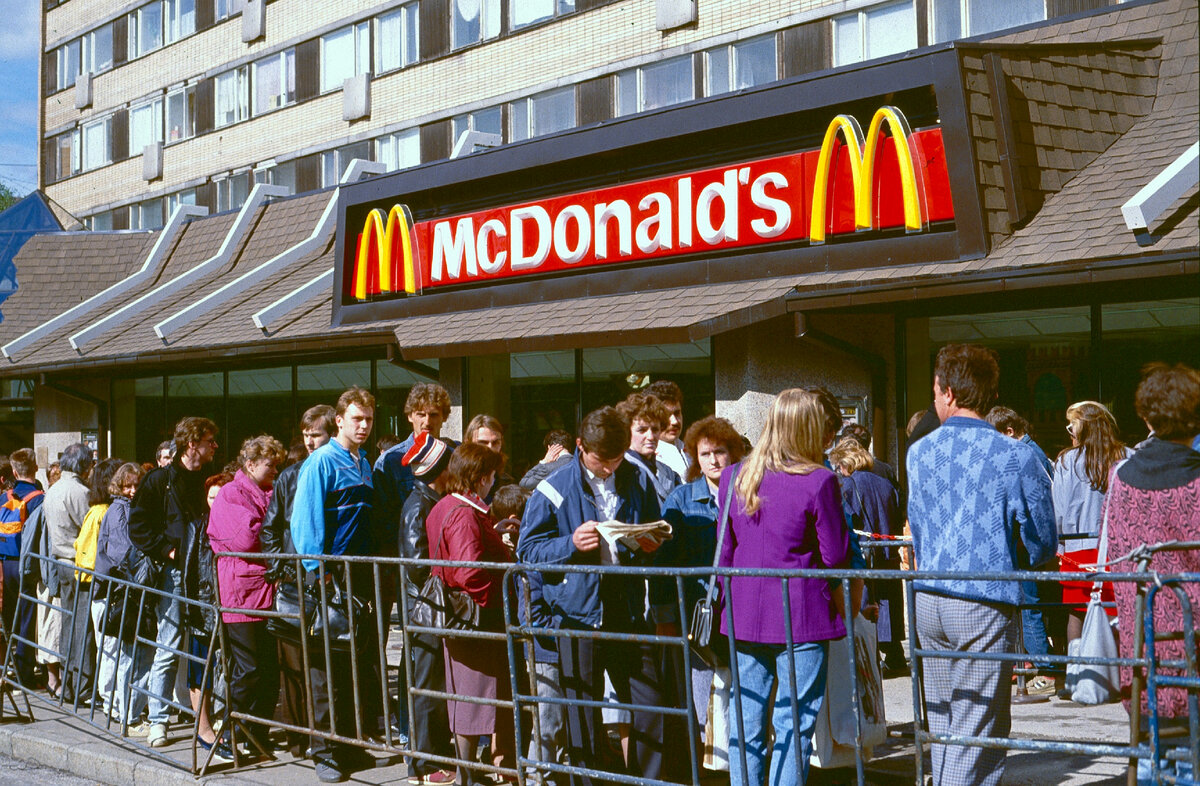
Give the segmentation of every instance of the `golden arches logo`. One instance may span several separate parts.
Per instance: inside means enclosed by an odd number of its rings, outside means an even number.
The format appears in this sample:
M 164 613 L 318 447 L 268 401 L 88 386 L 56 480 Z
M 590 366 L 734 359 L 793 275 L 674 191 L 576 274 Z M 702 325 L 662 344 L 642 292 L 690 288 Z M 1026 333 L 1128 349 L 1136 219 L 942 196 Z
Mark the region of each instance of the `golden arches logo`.
M 375 251 L 378 275 L 378 293 L 389 293 L 398 291 L 393 280 L 393 255 L 398 235 L 400 247 L 403 291 L 409 294 L 416 294 L 416 282 L 414 252 L 415 246 L 412 235 L 412 222 L 407 208 L 401 205 L 394 205 L 386 215 L 382 209 L 373 209 L 368 213 L 359 240 L 355 259 L 353 296 L 359 300 L 366 300 L 369 294 L 368 283 L 372 247 Z
M 883 106 L 874 114 L 865 139 L 858 121 L 850 115 L 839 115 L 832 120 L 826 132 L 819 155 L 812 197 L 810 228 L 810 244 L 820 244 L 826 241 L 828 215 L 827 208 L 829 182 L 838 136 L 842 137 L 848 147 L 854 200 L 855 231 L 878 229 L 878 215 L 874 208 L 874 181 L 876 160 L 882 140 L 883 126 L 887 125 L 893 140 L 899 166 L 905 227 L 907 232 L 920 232 L 927 228 L 923 182 L 919 180 L 910 140 L 911 132 L 906 119 L 897 107 Z

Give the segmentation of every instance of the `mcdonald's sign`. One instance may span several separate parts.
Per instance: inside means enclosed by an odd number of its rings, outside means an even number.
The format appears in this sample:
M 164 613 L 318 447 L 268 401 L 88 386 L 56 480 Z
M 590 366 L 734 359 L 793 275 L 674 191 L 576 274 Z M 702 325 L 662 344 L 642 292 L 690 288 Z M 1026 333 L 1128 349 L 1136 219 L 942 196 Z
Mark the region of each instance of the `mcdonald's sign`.
M 819 149 L 570 194 L 415 223 L 404 204 L 370 210 L 360 233 L 346 235 L 344 295 L 355 301 L 416 294 L 435 288 L 475 284 L 524 276 L 563 273 L 596 266 L 647 261 L 781 243 L 816 245 L 851 238 L 857 234 L 896 231 L 919 233 L 955 217 L 940 126 L 912 131 L 900 109 L 885 105 L 875 113 L 864 134 L 856 118 L 840 114 L 831 120 Z

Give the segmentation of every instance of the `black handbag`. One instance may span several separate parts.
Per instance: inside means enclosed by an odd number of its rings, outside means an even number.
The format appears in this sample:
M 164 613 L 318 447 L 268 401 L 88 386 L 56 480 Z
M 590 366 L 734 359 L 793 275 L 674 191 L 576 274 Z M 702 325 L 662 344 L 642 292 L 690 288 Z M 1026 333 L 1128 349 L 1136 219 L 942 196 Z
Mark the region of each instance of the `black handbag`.
M 463 630 L 472 631 L 481 629 L 481 608 L 464 590 L 448 587 L 435 570 L 431 570 L 430 575 L 414 600 L 409 616 L 410 623 L 416 626 L 452 630 Z M 432 554 L 436 560 L 444 535 L 444 526 Z
M 326 603 L 322 606 L 320 585 L 316 583 L 305 583 L 302 593 L 298 588 L 296 580 L 283 581 L 276 586 L 273 603 L 273 610 L 282 616 L 268 618 L 268 630 L 274 635 L 294 640 L 300 640 L 302 627 L 310 637 L 321 638 L 328 632 L 331 643 L 348 643 L 351 638 L 357 636 L 363 620 L 369 613 L 369 608 L 362 600 L 345 591 L 335 574 L 326 574 Z
M 717 598 L 717 578 L 715 574 L 709 580 L 705 596 L 695 605 L 687 633 L 688 643 L 692 653 L 711 669 L 726 668 L 729 664 L 729 645 L 728 638 L 719 632 L 715 607 Z M 714 571 L 718 566 L 722 549 L 725 531 L 729 519 L 735 479 L 731 478 L 719 516 L 716 549 L 713 562 Z

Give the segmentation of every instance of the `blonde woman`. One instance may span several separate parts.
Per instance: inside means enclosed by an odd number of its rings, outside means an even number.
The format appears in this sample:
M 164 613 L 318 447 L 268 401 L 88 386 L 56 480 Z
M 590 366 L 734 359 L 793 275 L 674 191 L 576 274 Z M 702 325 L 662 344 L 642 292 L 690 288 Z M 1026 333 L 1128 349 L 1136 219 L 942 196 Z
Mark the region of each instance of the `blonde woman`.
M 731 755 L 731 786 L 762 785 L 766 755 L 768 699 L 777 680 L 778 690 L 771 721 L 774 737 L 769 784 L 775 786 L 803 783 L 807 774 L 814 724 L 824 696 L 828 641 L 843 637 L 846 631 L 835 598 L 837 590 L 825 579 L 791 578 L 788 589 L 791 616 L 785 615 L 780 578 L 739 577 L 725 580 L 723 598 L 731 612 L 721 611 L 721 631 L 730 636 L 727 617 L 732 615 L 740 693 L 730 715 L 730 752 L 745 748 L 745 768 L 740 754 Z M 722 472 L 718 505 L 731 505 L 719 565 L 734 568 L 807 569 L 846 567 L 850 556 L 850 535 L 845 523 L 837 477 L 823 465 L 825 419 L 817 391 L 801 388 L 784 390 L 771 405 L 763 433 L 747 460 Z M 798 713 L 792 713 L 793 683 Z M 737 493 L 729 497 L 731 483 Z
M 1121 442 L 1115 417 L 1104 405 L 1093 401 L 1082 401 L 1069 406 L 1066 414 L 1072 445 L 1057 456 L 1052 477 L 1052 494 L 1058 533 L 1060 540 L 1061 570 L 1072 572 L 1090 570 L 1096 560 L 1103 505 L 1107 493 L 1111 467 L 1133 453 Z M 1063 602 L 1068 605 L 1067 642 L 1081 637 L 1084 614 L 1093 584 L 1086 581 L 1063 581 Z M 1102 600 L 1113 601 L 1113 591 L 1111 582 L 1102 586 Z M 1109 608 L 1109 615 L 1115 614 L 1115 609 Z

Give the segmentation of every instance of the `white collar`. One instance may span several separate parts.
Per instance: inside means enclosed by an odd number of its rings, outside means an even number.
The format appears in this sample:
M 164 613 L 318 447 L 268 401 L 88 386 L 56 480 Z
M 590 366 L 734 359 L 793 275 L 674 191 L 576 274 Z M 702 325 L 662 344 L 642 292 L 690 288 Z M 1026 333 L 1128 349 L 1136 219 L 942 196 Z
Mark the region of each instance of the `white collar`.
M 464 502 L 485 514 L 489 513 L 489 509 L 480 505 L 477 501 L 470 498 L 459 493 L 455 492 L 452 496 Z

